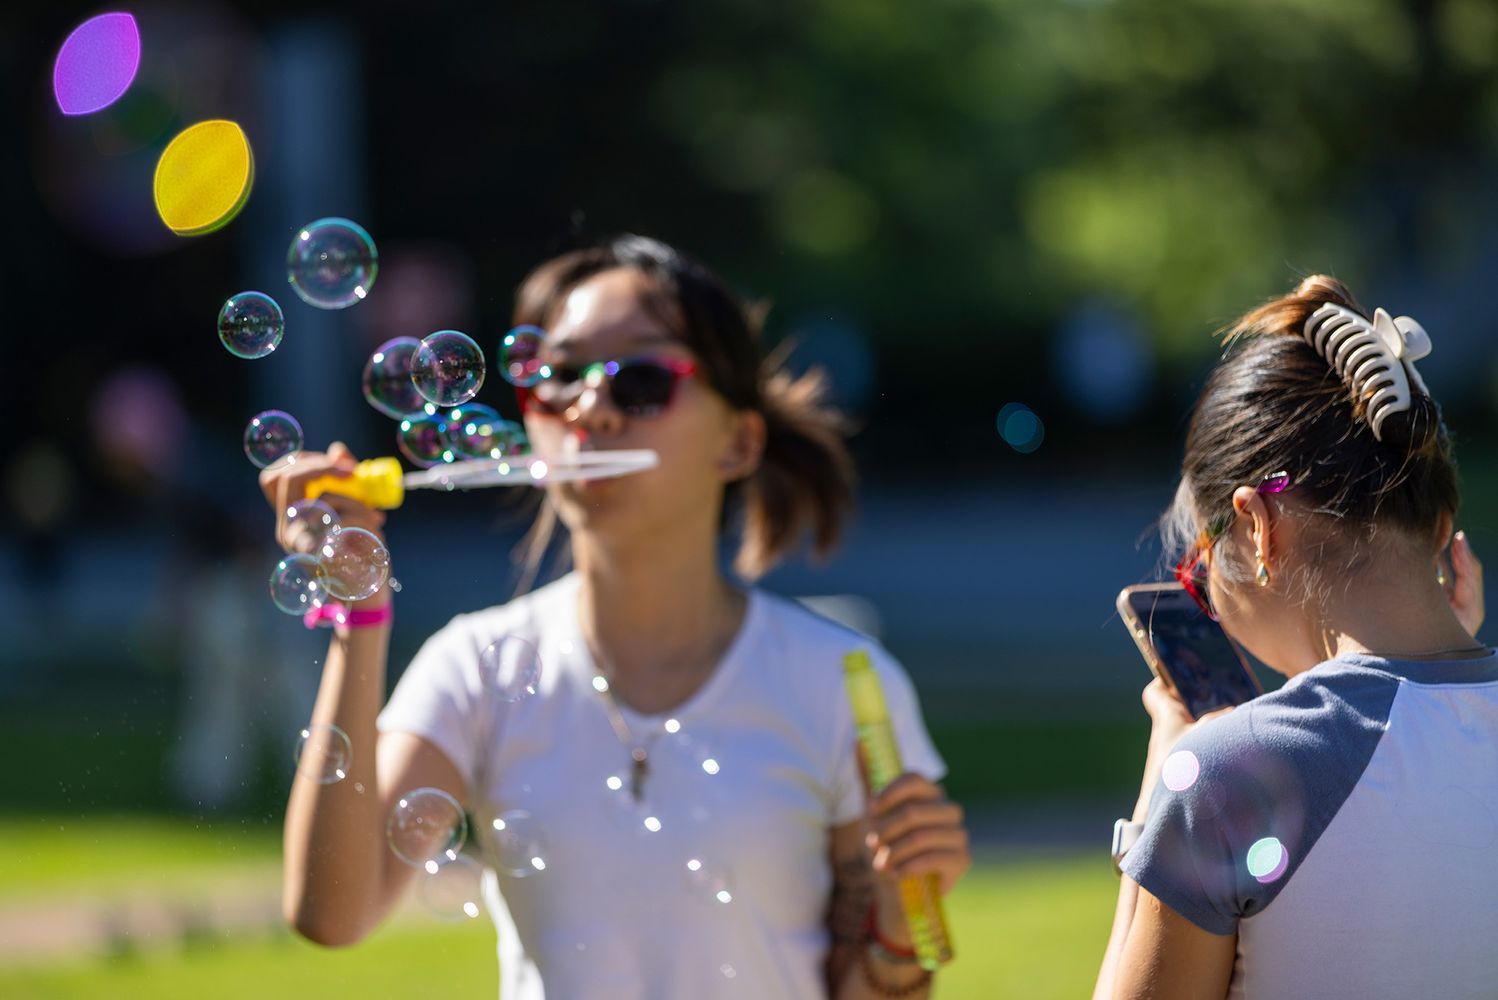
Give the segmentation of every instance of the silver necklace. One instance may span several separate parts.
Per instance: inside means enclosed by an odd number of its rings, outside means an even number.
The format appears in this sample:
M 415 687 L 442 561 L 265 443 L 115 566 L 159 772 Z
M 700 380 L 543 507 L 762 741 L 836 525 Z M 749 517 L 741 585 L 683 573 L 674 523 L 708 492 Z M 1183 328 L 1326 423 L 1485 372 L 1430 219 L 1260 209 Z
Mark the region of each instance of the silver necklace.
M 645 783 L 650 771 L 649 753 L 660 733 L 653 730 L 645 741 L 636 740 L 611 692 L 611 686 L 607 677 L 600 671 L 593 677 L 592 686 L 599 694 L 615 736 L 628 751 L 631 759 L 631 771 L 629 785 L 631 798 L 637 803 L 641 801 Z

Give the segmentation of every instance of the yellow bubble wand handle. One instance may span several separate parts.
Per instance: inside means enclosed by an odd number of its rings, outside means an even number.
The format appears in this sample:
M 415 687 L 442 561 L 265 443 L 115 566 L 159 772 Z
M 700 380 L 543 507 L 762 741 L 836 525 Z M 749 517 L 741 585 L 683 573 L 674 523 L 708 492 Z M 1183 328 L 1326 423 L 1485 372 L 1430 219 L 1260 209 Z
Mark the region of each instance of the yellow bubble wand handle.
M 872 793 L 877 794 L 904 771 L 879 679 L 865 651 L 857 650 L 844 656 L 844 676 L 859 740 L 864 753 Z M 932 874 L 903 878 L 899 884 L 899 894 L 920 965 L 931 972 L 951 960 L 953 953 L 941 898 L 939 876 Z
M 403 470 L 398 459 L 391 456 L 360 461 L 350 476 L 325 475 L 311 481 L 305 487 L 307 498 L 314 499 L 326 492 L 350 498 L 377 509 L 394 509 L 401 505 L 404 497 Z

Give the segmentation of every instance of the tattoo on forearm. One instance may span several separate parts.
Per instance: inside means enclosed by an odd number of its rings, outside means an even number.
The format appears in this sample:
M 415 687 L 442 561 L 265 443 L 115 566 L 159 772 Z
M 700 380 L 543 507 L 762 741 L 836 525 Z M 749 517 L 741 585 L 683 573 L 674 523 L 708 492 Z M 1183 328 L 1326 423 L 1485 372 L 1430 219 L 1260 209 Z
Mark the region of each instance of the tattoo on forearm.
M 834 879 L 831 896 L 828 924 L 832 934 L 834 946 L 861 944 L 866 918 L 874 898 L 873 872 L 867 857 L 842 861 L 834 867 Z

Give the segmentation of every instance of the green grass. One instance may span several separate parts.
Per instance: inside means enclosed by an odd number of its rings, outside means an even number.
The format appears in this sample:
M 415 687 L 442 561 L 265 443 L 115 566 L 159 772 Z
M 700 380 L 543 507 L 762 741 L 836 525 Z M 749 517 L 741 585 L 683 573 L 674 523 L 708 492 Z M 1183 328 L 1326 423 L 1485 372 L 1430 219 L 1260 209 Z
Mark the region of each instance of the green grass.
M 332 951 L 312 946 L 281 929 L 248 936 L 195 935 L 175 950 L 140 951 L 37 968 L 0 970 L 0 997 L 110 999 L 119 996 L 246 998 L 367 996 L 371 997 L 494 996 L 497 979 L 492 928 L 482 922 L 455 926 L 405 921 L 386 926 L 356 948 Z M 948 902 L 957 959 L 940 977 L 943 997 L 1022 996 L 1039 1000 L 1084 995 L 1090 987 L 1111 915 L 1116 883 L 1104 858 L 1095 851 L 1084 855 L 1030 855 L 1018 858 L 983 857 Z M 127 818 L 56 823 L 42 820 L 0 822 L 0 906 L 17 906 L 44 890 L 49 898 L 127 890 L 186 895 L 239 877 L 275 881 L 276 843 L 271 831 L 197 826 L 176 821 Z
M 399 927 L 378 933 L 357 947 L 340 950 L 321 949 L 285 932 L 260 940 L 196 943 L 176 953 L 133 956 L 61 968 L 0 973 L 0 995 L 31 1000 L 101 1000 L 119 997 L 150 997 L 154 1000 L 209 998 L 216 1000 L 264 1000 L 268 997 L 297 998 L 362 998 L 494 997 L 498 987 L 492 927 L 473 924 L 462 927 Z
M 279 867 L 279 828 L 233 822 L 207 824 L 170 818 L 90 816 L 49 818 L 6 818 L 0 822 L 0 906 L 10 897 L 80 890 L 101 896 L 146 885 L 167 890 L 197 885 L 235 870 L 275 872 Z

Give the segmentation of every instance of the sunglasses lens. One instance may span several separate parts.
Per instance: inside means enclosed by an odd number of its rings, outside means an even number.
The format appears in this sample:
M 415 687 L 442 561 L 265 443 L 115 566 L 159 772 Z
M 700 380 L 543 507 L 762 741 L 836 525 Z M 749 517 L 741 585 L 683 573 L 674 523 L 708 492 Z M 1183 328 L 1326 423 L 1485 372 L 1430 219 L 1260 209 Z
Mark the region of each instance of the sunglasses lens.
M 662 365 L 647 362 L 621 363 L 612 379 L 610 389 L 615 403 L 622 411 L 635 415 L 658 413 L 669 404 L 677 377 L 673 371 Z

